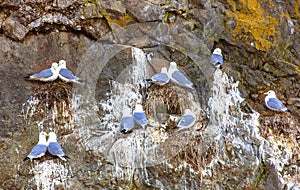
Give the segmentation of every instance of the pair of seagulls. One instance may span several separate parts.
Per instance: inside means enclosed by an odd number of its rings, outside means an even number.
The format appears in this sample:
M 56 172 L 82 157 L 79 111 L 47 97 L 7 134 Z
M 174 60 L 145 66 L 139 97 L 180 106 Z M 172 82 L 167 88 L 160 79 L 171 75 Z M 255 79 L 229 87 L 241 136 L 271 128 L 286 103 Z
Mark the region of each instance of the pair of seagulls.
M 175 62 L 170 62 L 170 65 L 168 70 L 166 67 L 162 67 L 161 70 L 161 72 L 154 75 L 149 79 L 147 81 L 160 86 L 167 84 L 171 79 L 171 82 L 179 86 L 187 88 L 193 88 L 193 83 L 189 80 L 187 78 L 182 72 L 178 70 L 177 65 Z
M 120 125 L 120 132 L 125 133 L 125 134 L 129 132 L 134 128 L 135 124 L 135 123 L 143 127 L 144 130 L 148 124 L 147 116 L 146 115 L 141 104 L 137 104 L 135 109 L 133 112 L 133 114 L 131 114 L 130 110 L 128 107 L 123 110 L 123 114 Z M 196 120 L 196 118 L 194 114 L 190 109 L 186 109 L 184 112 L 184 114 L 179 120 L 177 125 L 178 131 L 182 130 L 193 126 Z
M 39 135 L 39 140 L 37 144 L 37 145 L 34 146 L 31 151 L 28 155 L 23 161 L 30 160 L 38 158 L 40 158 L 45 155 L 47 150 L 52 155 L 56 156 L 65 161 L 66 161 L 67 158 L 69 158 L 63 151 L 62 147 L 60 145 L 57 141 L 57 137 L 55 133 L 53 132 L 51 132 L 48 134 L 44 132 L 41 132 Z M 46 142 L 46 136 L 49 136 L 48 140 Z
M 147 80 L 149 81 L 160 86 L 166 84 L 171 80 L 171 82 L 179 86 L 187 88 L 193 88 L 193 83 L 189 80 L 187 78 L 182 72 L 178 70 L 177 65 L 175 62 L 171 62 L 168 70 L 166 67 L 162 67 L 161 72 L 154 75 L 149 79 Z M 220 48 L 216 48 L 211 56 L 210 63 L 216 67 L 217 68 L 221 68 L 219 67 L 223 64 L 223 60 L 222 51 Z
M 146 127 L 148 124 L 148 120 L 146 115 L 141 104 L 136 104 L 135 109 L 133 112 L 133 114 L 131 114 L 130 108 L 126 107 L 123 111 L 123 114 L 120 125 L 120 132 L 124 133 L 128 133 L 129 132 L 134 128 L 135 124 L 142 126 L 143 129 L 146 129 Z
M 59 63 L 53 62 L 51 68 L 46 69 L 38 73 L 32 75 L 28 77 L 25 78 L 28 78 L 30 80 L 36 80 L 44 82 L 50 82 L 55 80 L 58 78 L 67 83 L 72 82 L 81 84 L 80 83 L 80 78 L 76 77 L 72 72 L 66 68 L 66 61 L 64 60 L 60 60 Z

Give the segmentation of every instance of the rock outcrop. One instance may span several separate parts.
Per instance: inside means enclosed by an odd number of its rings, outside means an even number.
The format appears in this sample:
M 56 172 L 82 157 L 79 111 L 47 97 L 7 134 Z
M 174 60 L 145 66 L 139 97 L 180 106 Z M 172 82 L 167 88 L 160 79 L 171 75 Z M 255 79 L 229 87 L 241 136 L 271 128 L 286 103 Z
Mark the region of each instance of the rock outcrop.
M 100 1 L 96 0 L 24 0 L 5 0 L 0 3 L 0 81 L 1 85 L 0 156 L 0 189 L 137 189 L 300 189 L 299 111 L 300 63 L 299 2 L 295 0 L 287 1 L 264 0 L 234 1 L 230 0 L 208 1 L 179 0 L 173 1 L 145 0 Z M 170 61 L 175 61 L 180 69 L 193 81 L 195 89 L 191 91 L 172 85 L 158 88 L 154 87 L 147 91 L 137 84 L 142 80 L 159 71 L 160 66 L 168 66 Z M 69 163 L 54 159 L 48 154 L 40 160 L 22 163 L 23 159 L 37 141 L 39 130 L 57 131 L 59 141 L 70 158 Z M 25 81 L 23 77 L 49 67 L 51 63 L 65 58 L 68 68 L 85 81 L 84 85 L 70 85 L 57 81 L 50 84 Z M 124 135 L 118 131 L 118 124 L 121 114 L 119 109 L 125 104 L 132 108 L 136 101 L 142 101 L 152 127 L 145 131 L 137 127 L 132 133 Z M 197 122 L 191 129 L 176 132 L 175 122 L 164 123 L 170 115 L 178 118 L 187 106 L 197 111 Z M 264 91 L 275 90 L 277 95 L 292 113 L 274 113 L 264 106 Z M 209 65 L 210 53 L 216 47 L 222 48 L 224 62 L 222 72 Z

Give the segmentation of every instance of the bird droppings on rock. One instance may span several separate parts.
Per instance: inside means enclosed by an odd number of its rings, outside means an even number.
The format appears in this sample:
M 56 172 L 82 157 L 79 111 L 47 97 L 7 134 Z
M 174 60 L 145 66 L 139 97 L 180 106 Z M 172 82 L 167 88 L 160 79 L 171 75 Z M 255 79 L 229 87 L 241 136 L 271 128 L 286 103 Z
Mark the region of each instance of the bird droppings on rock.
M 71 86 L 62 82 L 54 82 L 41 85 L 36 88 L 23 106 L 23 110 L 22 112 L 25 119 L 29 119 L 29 121 L 41 121 L 41 127 L 45 127 L 49 128 L 50 127 L 55 128 L 58 132 L 63 133 L 68 133 L 72 130 L 73 126 L 72 119 L 73 113 L 71 99 Z M 27 123 L 30 125 L 35 125 L 35 123 Z

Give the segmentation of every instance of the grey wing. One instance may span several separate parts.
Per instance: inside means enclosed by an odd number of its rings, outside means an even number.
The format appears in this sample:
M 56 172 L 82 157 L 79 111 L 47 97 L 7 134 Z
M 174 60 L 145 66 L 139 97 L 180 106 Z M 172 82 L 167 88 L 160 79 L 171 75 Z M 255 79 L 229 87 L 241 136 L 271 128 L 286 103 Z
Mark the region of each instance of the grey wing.
M 215 65 L 219 65 L 223 64 L 223 57 L 220 55 L 216 54 L 212 54 L 210 62 L 211 63 Z
M 157 82 L 167 83 L 169 80 L 169 76 L 165 73 L 157 73 L 159 74 L 155 74 L 152 78 L 151 77 L 152 81 Z
M 143 112 L 136 112 L 135 114 L 134 112 L 133 118 L 134 116 L 134 120 L 138 123 L 137 124 L 141 125 L 145 125 L 148 124 L 148 121 L 145 113 Z
M 38 144 L 34 146 L 28 156 L 29 157 L 36 157 L 44 153 L 44 155 L 47 149 L 46 145 L 45 145 Z
M 190 126 L 194 121 L 195 123 L 195 117 L 192 115 L 185 115 L 183 116 L 182 116 L 178 124 L 178 126 L 182 127 L 186 127 Z
M 279 99 L 275 98 L 270 98 L 267 102 L 267 106 L 271 108 L 279 110 L 286 109 L 286 108 Z
M 172 75 L 173 79 L 174 79 L 178 82 L 184 84 L 192 85 L 192 82 L 187 79 L 180 71 L 176 71 L 172 73 Z
M 79 78 L 74 75 L 70 70 L 62 68 L 59 73 L 59 74 L 68 79 L 75 80 L 79 80 Z
M 53 71 L 52 73 L 51 69 L 46 69 L 40 72 L 30 76 L 30 78 L 48 78 L 52 76 L 53 75 Z
M 122 117 L 120 126 L 120 130 L 129 130 L 134 128 L 134 121 L 133 117 L 129 116 L 124 116 L 126 117 Z
M 61 146 L 56 142 L 51 142 L 50 144 L 49 142 L 48 149 L 48 150 L 52 155 L 61 156 L 65 155 L 65 153 L 63 151 Z

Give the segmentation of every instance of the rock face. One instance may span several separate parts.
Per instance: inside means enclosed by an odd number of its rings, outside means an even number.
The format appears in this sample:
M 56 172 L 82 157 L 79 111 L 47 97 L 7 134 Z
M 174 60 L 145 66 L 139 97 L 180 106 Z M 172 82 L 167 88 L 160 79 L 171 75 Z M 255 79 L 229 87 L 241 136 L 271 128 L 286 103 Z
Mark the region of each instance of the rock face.
M 299 111 L 300 65 L 299 2 L 294 0 L 288 1 L 256 0 L 228 1 L 177 1 L 163 2 L 158 0 L 136 1 L 88 1 L 84 0 L 10 1 L 3 0 L 0 4 L 0 53 L 1 113 L 0 128 L 0 189 L 185 189 L 300 189 L 299 148 Z M 38 134 L 42 129 L 47 132 L 54 131 L 58 134 L 58 140 L 71 159 L 67 162 L 54 159 L 48 154 L 40 160 L 22 163 L 23 159 L 37 142 Z M 65 84 L 59 81 L 49 84 L 25 81 L 22 77 L 50 67 L 51 63 L 61 59 L 67 60 L 67 67 L 84 80 L 84 85 Z M 141 88 L 141 81 L 159 71 L 162 66 L 168 66 L 170 61 L 174 61 L 195 85 L 192 91 L 171 84 L 161 87 Z M 133 110 L 136 102 L 142 102 L 151 125 L 144 131 L 137 125 L 131 134 L 121 134 L 118 130 L 122 107 L 127 106 Z M 277 95 L 292 113 L 273 113 L 264 106 L 264 91 L 275 90 Z M 191 108 L 196 113 L 197 121 L 192 128 L 178 132 L 174 121 L 168 118 L 179 118 L 185 108 Z M 224 59 L 222 72 L 209 65 L 210 54 L 215 47 L 221 47 Z

